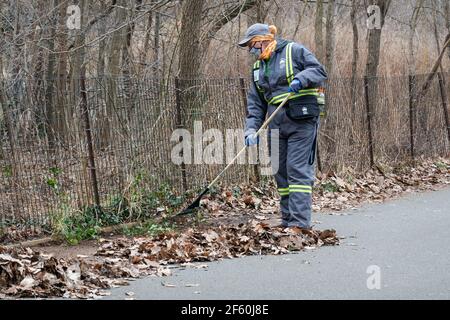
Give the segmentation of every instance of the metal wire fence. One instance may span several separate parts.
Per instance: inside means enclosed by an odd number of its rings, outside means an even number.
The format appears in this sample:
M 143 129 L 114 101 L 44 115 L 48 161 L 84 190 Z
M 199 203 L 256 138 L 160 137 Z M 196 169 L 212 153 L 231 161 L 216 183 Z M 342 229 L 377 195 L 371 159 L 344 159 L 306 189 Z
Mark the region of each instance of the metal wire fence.
M 223 164 L 174 164 L 173 159 L 173 147 L 180 142 L 173 134 L 175 129 L 184 129 L 191 134 L 197 120 L 202 132 L 215 128 L 220 130 L 222 139 L 228 138 L 226 129 L 242 129 L 245 121 L 248 79 L 205 79 L 201 80 L 105 78 L 56 80 L 35 84 L 17 80 L 13 83 L 3 83 L 0 92 L 1 111 L 0 118 L 0 231 L 12 225 L 19 228 L 52 229 L 56 217 L 68 212 L 75 214 L 92 205 L 113 209 L 112 215 L 126 209 L 128 219 L 138 219 L 148 211 L 157 210 L 160 204 L 156 193 L 168 192 L 176 197 L 206 184 L 223 168 Z M 321 120 L 318 164 L 321 171 L 339 170 L 349 166 L 360 172 L 370 167 L 371 161 L 391 163 L 417 156 L 448 156 L 448 85 L 439 79 L 448 75 L 442 74 L 432 82 L 429 93 L 415 105 L 411 99 L 415 83 L 420 84 L 427 78 L 424 74 L 411 79 L 407 77 L 381 77 L 376 79 L 379 94 L 375 104 L 367 99 L 368 79 L 357 79 L 355 92 L 349 84 L 351 79 L 329 79 L 326 90 L 327 116 Z M 254 165 L 236 164 L 225 175 L 223 182 L 230 184 L 244 183 L 259 177 Z M 242 130 L 232 137 L 237 152 L 242 145 Z M 189 151 L 194 159 L 199 150 L 194 147 Z M 202 147 L 209 142 L 201 140 Z

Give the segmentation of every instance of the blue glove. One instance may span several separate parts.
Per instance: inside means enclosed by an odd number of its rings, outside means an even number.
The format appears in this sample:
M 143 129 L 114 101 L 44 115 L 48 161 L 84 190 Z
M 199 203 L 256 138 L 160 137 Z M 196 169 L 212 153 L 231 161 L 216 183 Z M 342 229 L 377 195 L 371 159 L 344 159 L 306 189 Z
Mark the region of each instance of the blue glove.
M 288 91 L 289 92 L 298 93 L 302 88 L 301 82 L 297 79 L 295 78 L 291 83 L 289 88 Z
M 245 144 L 248 148 L 250 146 L 259 144 L 259 136 L 255 136 L 255 135 L 253 132 L 245 137 Z

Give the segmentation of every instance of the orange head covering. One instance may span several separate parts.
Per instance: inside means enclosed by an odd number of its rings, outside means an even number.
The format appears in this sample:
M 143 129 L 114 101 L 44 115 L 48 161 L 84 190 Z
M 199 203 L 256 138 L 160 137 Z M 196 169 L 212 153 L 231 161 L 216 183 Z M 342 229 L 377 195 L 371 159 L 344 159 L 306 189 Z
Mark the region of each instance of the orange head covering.
M 270 24 L 269 28 L 270 34 L 264 35 L 260 35 L 254 36 L 251 40 L 251 46 L 252 46 L 256 43 L 254 42 L 263 41 L 270 41 L 270 42 L 266 48 L 260 55 L 257 59 L 261 60 L 269 59 L 272 53 L 275 49 L 277 44 L 277 40 L 276 42 L 275 37 L 277 30 L 276 26 Z

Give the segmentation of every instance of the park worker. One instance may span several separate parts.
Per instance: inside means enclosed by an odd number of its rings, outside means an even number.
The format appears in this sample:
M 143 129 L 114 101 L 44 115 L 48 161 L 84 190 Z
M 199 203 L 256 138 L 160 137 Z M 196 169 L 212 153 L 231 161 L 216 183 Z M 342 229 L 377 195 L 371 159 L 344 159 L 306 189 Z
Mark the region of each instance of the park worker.
M 269 150 L 278 190 L 280 195 L 281 227 L 286 228 L 296 233 L 311 229 L 312 189 L 315 175 L 314 164 L 320 110 L 318 104 L 319 89 L 327 78 L 327 74 L 323 66 L 309 50 L 301 44 L 276 37 L 277 28 L 266 24 L 256 23 L 248 28 L 244 37 L 238 44 L 242 47 L 248 47 L 250 53 L 256 56 L 257 60 L 253 66 L 252 79 L 248 95 L 247 109 L 248 113 L 245 128 L 245 145 L 250 146 L 259 144 L 259 138 L 254 135 L 265 120 L 290 93 L 291 95 L 288 101 L 269 124 Z M 278 139 L 276 144 L 270 139 Z M 274 161 L 278 161 L 278 166 L 274 165 Z

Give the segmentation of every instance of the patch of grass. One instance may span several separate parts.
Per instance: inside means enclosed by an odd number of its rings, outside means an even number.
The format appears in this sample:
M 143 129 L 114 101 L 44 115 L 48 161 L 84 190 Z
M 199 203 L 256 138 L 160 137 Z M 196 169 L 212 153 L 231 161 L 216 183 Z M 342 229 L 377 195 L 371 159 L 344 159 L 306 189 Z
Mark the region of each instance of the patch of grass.
M 158 235 L 162 233 L 174 231 L 175 229 L 173 225 L 167 222 L 157 223 L 150 219 L 144 222 L 138 224 L 132 227 L 123 227 L 122 232 L 126 235 L 131 237 L 134 236 L 154 236 Z
M 9 178 L 7 177 L 12 177 L 13 172 L 12 167 L 11 165 L 4 165 L 2 168 L 2 172 L 4 176 L 4 177 Z
M 439 161 L 435 163 L 436 167 L 441 170 L 447 170 L 448 166 L 447 164 Z
M 197 226 L 205 222 L 206 221 L 206 217 L 204 215 L 202 211 L 198 210 L 197 211 L 195 215 L 194 224 L 195 225 Z
M 351 185 L 353 185 L 355 181 L 353 176 L 350 175 L 349 174 L 346 178 L 347 183 Z
M 143 172 L 136 175 L 123 194 L 110 195 L 100 208 L 96 206 L 86 206 L 80 209 L 74 208 L 69 194 L 63 191 L 59 184 L 58 177 L 62 172 L 57 168 L 49 168 L 50 174 L 45 181 L 58 197 L 58 206 L 52 214 L 52 230 L 54 236 L 66 240 L 69 244 L 76 245 L 82 240 L 95 239 L 98 235 L 102 227 L 117 225 L 127 222 L 139 220 L 146 221 L 131 229 L 125 229 L 124 233 L 131 234 L 152 235 L 171 230 L 171 226 L 167 223 L 156 224 L 151 220 L 159 210 L 169 215 L 176 211 L 185 201 L 188 194 L 176 195 L 170 185 L 166 183 L 161 184 L 156 190 L 148 190 L 148 176 Z
M 336 183 L 335 183 L 331 181 L 328 181 L 321 184 L 320 188 L 324 191 L 327 192 L 338 192 L 339 188 Z
M 233 192 L 232 192 L 234 197 L 238 198 L 242 195 L 242 191 L 240 187 L 239 186 L 235 186 L 234 188 L 233 186 Z
M 215 196 L 219 195 L 220 191 L 220 188 L 218 186 L 214 186 L 214 185 L 210 188 L 209 193 L 211 196 Z
M 53 234 L 57 237 L 63 239 L 72 245 L 76 245 L 82 240 L 94 239 L 97 238 L 102 227 L 121 224 L 132 220 L 143 219 L 147 219 L 155 215 L 155 210 L 159 207 L 164 207 L 169 215 L 175 208 L 183 203 L 184 196 L 176 196 L 164 185 L 152 192 L 144 192 L 138 196 L 130 199 L 120 195 L 111 196 L 101 209 L 96 206 L 87 206 L 79 210 L 73 209 L 70 205 L 69 197 L 60 191 L 56 182 L 55 184 L 48 184 L 59 196 L 60 204 L 58 208 L 52 215 Z M 156 224 L 151 220 L 146 221 L 130 229 L 124 229 L 124 233 L 128 235 L 147 235 L 151 236 L 163 232 L 169 231 L 173 229 L 168 223 Z M 138 197 L 140 201 L 133 203 Z
M 140 173 L 135 178 L 128 189 L 124 192 L 123 197 L 126 201 L 130 218 L 150 218 L 158 208 L 163 208 L 168 214 L 172 213 L 186 201 L 187 194 L 179 195 L 175 194 L 172 186 L 168 183 L 163 183 L 159 185 L 157 189 L 148 190 L 149 181 L 148 175 L 144 173 Z
M 95 239 L 97 236 L 101 228 L 96 219 L 95 216 L 87 215 L 76 215 L 71 218 L 66 220 L 66 229 L 67 231 L 65 235 L 66 240 L 72 245 L 77 244 L 82 240 L 91 239 Z

